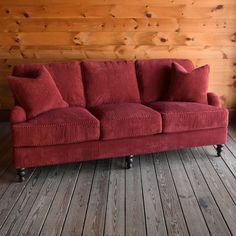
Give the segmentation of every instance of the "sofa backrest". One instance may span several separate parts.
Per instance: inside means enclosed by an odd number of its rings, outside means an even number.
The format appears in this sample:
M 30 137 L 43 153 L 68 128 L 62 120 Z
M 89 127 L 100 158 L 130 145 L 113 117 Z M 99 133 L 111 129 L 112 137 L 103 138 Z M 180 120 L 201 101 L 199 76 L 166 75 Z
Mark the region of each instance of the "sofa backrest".
M 184 67 L 187 71 L 191 71 L 194 67 L 191 61 L 186 59 L 153 59 L 149 60 L 137 60 L 136 62 L 127 60 L 117 61 L 82 61 L 84 62 L 75 61 L 60 63 L 43 64 L 47 69 L 53 78 L 64 100 L 71 106 L 75 106 L 90 107 L 110 103 L 122 103 L 126 102 L 135 103 L 148 103 L 160 100 L 164 100 L 170 79 L 172 62 L 176 62 Z M 25 76 L 34 77 L 34 73 L 41 64 L 22 64 L 20 65 L 16 65 L 13 70 L 13 75 L 22 77 Z
M 139 87 L 141 99 L 142 103 L 148 103 L 160 100 L 164 100 L 165 95 L 167 91 L 170 80 L 171 72 L 171 66 L 172 62 L 176 62 L 184 67 L 187 71 L 191 71 L 194 67 L 192 62 L 187 59 L 153 59 L 149 60 L 136 60 L 136 69 Z
M 81 63 L 77 61 L 72 62 L 59 63 L 43 64 L 47 69 L 51 75 L 55 82 L 64 100 L 71 106 L 78 106 L 85 107 L 86 103 L 84 93 L 81 70 Z M 13 70 L 13 75 L 22 77 L 25 76 L 33 77 L 34 74 L 37 68 L 41 64 L 22 64 L 20 65 L 16 65 Z
M 135 65 L 133 61 L 83 61 L 82 64 L 82 70 L 85 90 L 87 106 L 90 107 L 110 103 L 120 103 L 127 102 L 140 103 L 140 98 L 136 76 Z

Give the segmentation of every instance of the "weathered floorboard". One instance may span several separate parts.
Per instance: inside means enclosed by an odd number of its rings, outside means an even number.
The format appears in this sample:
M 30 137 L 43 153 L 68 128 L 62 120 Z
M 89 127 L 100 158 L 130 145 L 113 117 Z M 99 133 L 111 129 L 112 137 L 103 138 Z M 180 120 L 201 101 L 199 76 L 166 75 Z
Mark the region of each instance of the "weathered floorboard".
M 146 234 L 146 225 L 144 209 L 143 200 L 143 195 L 141 181 L 140 165 L 139 156 L 135 156 L 133 159 L 133 166 L 131 169 L 127 169 L 126 172 L 126 206 L 126 235 L 136 235 L 145 236 Z
M 54 198 L 64 172 L 68 169 L 62 166 L 54 166 L 50 171 L 49 175 L 44 184 L 27 217 L 21 229 L 19 234 L 22 235 L 35 235 L 39 234 L 45 219 L 47 215 L 51 205 Z
M 167 152 L 167 157 L 168 161 L 175 184 L 181 204 L 183 210 L 190 234 L 193 235 L 210 235 L 206 224 L 204 218 L 200 209 L 192 188 L 184 168 L 181 161 L 179 157 L 179 153 L 175 151 L 176 152 L 170 151 L 172 152 Z M 192 223 L 194 222 L 199 222 L 196 224 Z
M 145 210 L 146 222 L 147 234 L 150 235 L 158 235 L 163 236 L 167 235 L 167 234 L 163 212 L 160 196 L 160 192 L 159 191 L 155 172 L 152 155 L 145 155 L 147 156 L 142 155 L 141 157 L 140 155 L 140 161 L 142 184 L 143 191 L 144 205 Z
M 64 223 L 64 227 L 61 235 L 65 236 L 70 235 L 81 235 L 83 229 L 83 225 L 85 220 L 86 212 L 89 200 L 92 183 L 93 183 L 95 167 L 96 167 L 96 163 L 95 161 L 91 161 L 89 162 L 84 162 L 81 167 L 79 175 L 70 205 L 69 211 L 67 215 L 66 219 Z
M 122 159 L 112 159 L 111 170 L 109 185 L 109 188 L 107 206 L 106 218 L 104 235 L 125 235 L 125 172 L 124 168 L 125 164 L 123 157 Z
M 168 235 L 188 235 L 188 231 L 180 203 L 169 167 L 166 156 L 166 152 L 161 152 L 163 153 L 154 154 L 154 163 L 155 167 L 161 195 L 162 204 L 168 232 Z
M 207 185 L 195 160 L 190 150 L 182 150 L 181 152 L 180 150 L 180 155 L 183 162 L 184 166 L 192 187 L 200 208 L 205 219 L 211 235 L 221 236 L 222 235 L 231 235 L 226 223 L 223 218 Z
M 211 164 L 204 151 L 202 148 L 191 148 L 192 152 L 199 166 L 204 177 L 206 182 L 208 185 L 223 216 L 227 223 L 229 228 L 234 235 L 236 232 L 236 209 L 235 204 L 232 199 L 220 178 Z
M 107 200 L 109 175 L 110 169 L 110 160 L 100 160 L 97 165 L 97 166 L 92 187 L 91 192 L 90 200 L 88 204 L 88 207 L 85 221 L 84 225 L 83 234 L 84 236 L 89 235 L 95 235 L 93 236 L 101 235 L 103 234 L 105 221 L 106 206 Z

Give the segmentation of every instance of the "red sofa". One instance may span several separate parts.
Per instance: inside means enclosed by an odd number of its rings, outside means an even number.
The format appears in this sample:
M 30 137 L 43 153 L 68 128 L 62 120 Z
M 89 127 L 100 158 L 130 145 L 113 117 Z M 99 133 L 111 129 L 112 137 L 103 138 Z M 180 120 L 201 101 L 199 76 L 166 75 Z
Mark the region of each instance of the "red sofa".
M 158 152 L 196 146 L 211 145 L 217 145 L 217 154 L 221 155 L 222 145 L 226 142 L 228 121 L 228 111 L 220 106 L 220 99 L 213 93 L 207 93 L 207 104 L 192 102 L 165 101 L 165 96 L 170 80 L 171 66 L 172 62 L 176 62 L 184 67 L 188 71 L 194 70 L 191 60 L 177 59 L 157 59 L 155 60 L 121 61 L 105 61 L 101 62 L 91 61 L 59 63 L 44 65 L 54 80 L 63 98 L 70 106 L 45 112 L 31 119 L 27 119 L 26 112 L 21 106 L 17 105 L 11 110 L 11 119 L 14 153 L 14 161 L 20 180 L 24 180 L 25 168 L 89 160 L 127 156 L 127 167 L 132 167 L 132 155 Z M 29 77 L 40 66 L 27 64 L 14 66 L 13 75 L 19 77 Z

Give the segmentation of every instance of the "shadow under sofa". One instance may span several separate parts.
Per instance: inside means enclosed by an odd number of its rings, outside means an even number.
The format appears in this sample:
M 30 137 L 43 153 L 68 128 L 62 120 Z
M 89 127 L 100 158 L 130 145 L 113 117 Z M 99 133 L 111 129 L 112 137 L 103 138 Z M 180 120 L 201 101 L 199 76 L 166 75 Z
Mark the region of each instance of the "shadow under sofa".
M 220 155 L 222 148 L 227 139 L 228 111 L 220 106 L 220 99 L 215 93 L 207 93 L 208 104 L 202 104 L 193 102 L 173 101 L 167 101 L 163 98 L 168 86 L 172 62 L 177 62 L 190 71 L 194 68 L 191 60 L 177 59 L 156 59 L 152 60 L 99 62 L 93 61 L 57 63 L 45 65 L 55 81 L 64 99 L 70 106 L 53 110 L 43 113 L 32 119 L 26 119 L 26 112 L 21 106 L 17 105 L 11 110 L 11 122 L 13 138 L 13 149 L 14 161 L 20 180 L 24 180 L 25 168 L 107 158 L 126 157 L 127 166 L 131 168 L 133 155 L 150 153 L 206 145 L 217 145 L 217 154 Z M 39 65 L 28 65 L 16 65 L 13 71 L 13 76 L 29 76 Z M 80 79 L 80 83 L 74 86 L 72 82 Z M 80 92 L 73 92 L 76 86 L 80 88 Z M 76 77 L 68 85 L 72 76 Z M 115 77 L 115 82 L 111 78 Z

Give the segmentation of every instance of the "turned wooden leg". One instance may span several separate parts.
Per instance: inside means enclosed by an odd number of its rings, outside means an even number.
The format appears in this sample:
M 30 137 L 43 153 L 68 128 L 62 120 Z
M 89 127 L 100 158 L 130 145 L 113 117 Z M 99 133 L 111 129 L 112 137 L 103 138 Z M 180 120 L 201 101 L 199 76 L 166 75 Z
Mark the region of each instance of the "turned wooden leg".
M 23 182 L 25 180 L 25 176 L 26 172 L 25 168 L 19 168 L 21 169 L 17 169 L 17 174 L 19 177 L 19 182 Z
M 126 168 L 128 169 L 132 168 L 133 164 L 133 159 L 134 155 L 129 155 L 131 156 L 126 157 Z
M 217 154 L 217 156 L 221 156 L 221 154 L 223 150 L 223 145 L 219 144 L 218 144 L 216 148 Z

